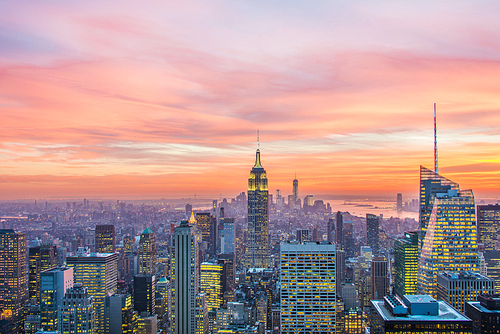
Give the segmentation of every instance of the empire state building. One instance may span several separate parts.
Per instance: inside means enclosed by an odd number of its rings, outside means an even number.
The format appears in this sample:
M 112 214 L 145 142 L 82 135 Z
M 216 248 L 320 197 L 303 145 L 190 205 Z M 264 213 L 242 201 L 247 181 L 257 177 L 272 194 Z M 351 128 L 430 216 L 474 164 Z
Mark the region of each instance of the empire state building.
M 260 149 L 258 148 L 256 152 L 256 162 L 250 173 L 250 177 L 248 181 L 248 234 L 246 250 L 246 264 L 248 268 L 266 268 L 270 267 L 270 251 L 268 239 L 268 183 L 265 169 L 262 167 L 260 159 Z

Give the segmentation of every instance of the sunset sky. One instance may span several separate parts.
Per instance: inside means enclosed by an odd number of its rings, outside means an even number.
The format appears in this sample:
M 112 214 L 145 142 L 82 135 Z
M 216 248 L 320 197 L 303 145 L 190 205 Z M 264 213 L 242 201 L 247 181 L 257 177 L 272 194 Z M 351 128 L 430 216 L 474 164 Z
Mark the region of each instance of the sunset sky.
M 4 1 L 0 2 L 0 200 L 60 197 L 129 197 L 234 196 L 246 190 L 249 173 L 255 159 L 256 133 L 260 130 L 262 162 L 268 173 L 270 191 L 290 194 L 295 172 L 300 184 L 300 196 L 324 194 L 395 197 L 399 191 L 407 198 L 418 194 L 419 164 L 433 169 L 433 102 L 438 107 L 439 172 L 467 189 L 472 188 L 478 198 L 496 197 L 500 192 L 500 2 L 494 1 L 163 1 Z

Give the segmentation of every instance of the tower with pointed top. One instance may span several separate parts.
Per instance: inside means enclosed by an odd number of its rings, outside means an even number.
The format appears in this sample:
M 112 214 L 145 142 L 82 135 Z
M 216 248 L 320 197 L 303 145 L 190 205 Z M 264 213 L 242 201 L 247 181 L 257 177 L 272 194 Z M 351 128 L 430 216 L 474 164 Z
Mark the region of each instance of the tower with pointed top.
M 292 209 L 297 206 L 297 201 L 299 197 L 298 196 L 298 181 L 295 173 L 295 177 L 293 181 L 293 198 L 294 202 L 293 205 L 290 205 L 290 202 L 289 204 L 291 209 Z
M 258 141 L 258 147 L 256 153 L 256 162 L 250 173 L 250 177 L 248 181 L 248 236 L 246 248 L 246 264 L 248 268 L 268 268 L 270 265 L 270 252 L 268 238 L 268 183 L 266 171 L 261 165 L 260 154 L 260 144 Z

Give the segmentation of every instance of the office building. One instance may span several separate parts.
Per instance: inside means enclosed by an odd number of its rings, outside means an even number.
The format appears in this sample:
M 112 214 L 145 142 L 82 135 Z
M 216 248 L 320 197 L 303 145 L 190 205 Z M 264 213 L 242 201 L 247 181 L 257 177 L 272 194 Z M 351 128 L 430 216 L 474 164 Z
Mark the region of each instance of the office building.
M 487 276 L 491 278 L 495 281 L 495 293 L 498 294 L 500 293 L 500 251 L 486 251 L 482 253 L 484 257 L 487 270 Z
M 151 316 L 142 316 L 138 317 L 137 322 L 138 323 L 137 328 L 137 334 L 156 334 L 157 332 L 157 318 L 156 314 Z
M 165 276 L 162 276 L 158 282 L 157 281 L 156 288 L 157 292 L 161 295 L 164 301 L 165 305 L 165 321 L 170 321 L 171 305 L 171 304 L 170 281 L 167 280 Z
M 343 224 L 344 246 L 344 248 L 346 252 L 346 257 L 349 258 L 354 257 L 356 254 L 355 243 L 353 235 L 353 225 L 352 221 L 345 221 Z
M 93 297 L 88 292 L 86 287 L 79 283 L 75 283 L 73 287 L 68 289 L 65 295 L 61 301 L 61 306 L 59 309 L 59 330 L 61 334 L 92 334 L 96 333 L 94 325 L 95 324 L 94 320 Z
M 58 328 L 58 324 L 59 314 L 58 309 L 61 304 L 61 301 L 67 290 L 73 287 L 73 269 L 66 267 L 60 267 L 51 269 L 41 272 L 40 277 L 40 311 L 41 327 L 49 331 L 56 331 Z
M 498 239 L 500 228 L 500 205 L 496 204 L 497 205 L 477 205 L 477 229 L 478 243 L 483 244 L 484 246 L 484 251 L 494 251 L 499 250 L 498 243 Z
M 134 278 L 134 310 L 138 312 L 139 316 L 146 312 L 150 315 L 155 315 L 155 295 L 156 291 L 155 280 L 155 276 L 149 275 L 135 275 Z
M 494 294 L 494 280 L 478 273 L 470 272 L 446 272 L 437 274 L 437 298 L 445 301 L 462 313 L 465 313 L 465 305 L 467 301 L 476 301 L 479 295 Z
M 115 229 L 114 225 L 96 225 L 95 234 L 95 251 L 99 253 L 115 253 Z
M 443 301 L 438 301 L 427 295 L 406 295 L 401 298 L 393 295 L 386 296 L 381 300 L 371 300 L 373 310 L 369 313 L 370 330 L 370 334 L 381 334 L 412 333 L 427 334 L 431 333 L 448 334 L 472 334 L 472 321 L 468 318 Z
M 23 328 L 24 308 L 28 298 L 27 271 L 27 265 L 26 260 L 27 256 L 26 241 L 26 234 L 17 232 L 11 229 L 2 229 L 0 232 L 0 318 L 10 320 L 14 325 L 15 330 L 20 330 Z
M 132 303 L 132 299 L 131 295 L 125 294 L 114 294 L 116 295 L 106 296 L 105 301 L 105 311 L 106 327 L 105 334 L 136 334 L 138 325 L 137 320 L 138 314 L 133 310 Z
M 346 265 L 345 267 L 346 259 L 346 252 L 336 247 L 337 251 L 336 252 L 336 280 L 337 294 L 341 296 L 342 284 L 346 282 L 345 281 L 345 273 Z
M 330 217 L 327 223 L 327 241 L 330 242 L 334 242 L 335 240 L 335 228 L 334 219 Z
M 96 334 L 101 334 L 105 332 L 105 297 L 116 293 L 117 289 L 117 265 L 118 255 L 115 253 L 86 253 L 82 252 L 72 256 L 67 256 L 67 266 L 73 269 L 73 279 L 75 284 L 78 283 L 87 289 L 89 295 L 93 297 L 93 308 L 95 312 L 95 320 L 94 329 Z
M 394 244 L 394 293 L 400 297 L 404 295 L 413 295 L 417 294 L 417 282 L 418 260 L 418 232 L 405 232 L 403 239 L 395 239 Z
M 341 212 L 339 210 L 336 215 L 336 237 L 337 245 L 340 249 L 344 249 L 344 244 L 343 246 L 344 241 L 343 226 L 343 217 Z
M 260 149 L 256 150 L 256 162 L 250 173 L 250 177 L 248 181 L 248 228 L 247 245 L 245 255 L 247 268 L 268 268 L 270 265 L 270 250 L 268 240 L 268 225 L 269 221 L 268 214 L 268 183 L 266 170 L 262 167 L 260 157 Z
M 217 239 L 218 241 L 216 218 L 212 214 L 208 213 L 196 213 L 195 219 L 196 221 L 197 227 L 201 232 L 202 237 L 202 241 L 207 243 L 210 254 L 215 255 L 217 248 Z M 215 206 L 217 205 L 215 202 Z
M 133 254 L 134 250 L 134 248 L 135 238 L 129 235 L 123 237 L 123 249 L 125 256 L 129 257 L 130 256 Z
M 209 312 L 213 312 L 222 306 L 223 286 L 223 280 L 222 276 L 223 272 L 223 264 L 216 263 L 212 262 L 203 262 L 201 265 L 201 273 L 200 292 L 205 294 L 205 300 Z
M 28 278 L 29 300 L 34 298 L 40 303 L 40 272 L 53 268 L 57 266 L 57 248 L 50 243 L 45 242 L 40 246 L 32 247 L 28 249 L 28 267 Z
M 280 255 L 281 263 L 281 333 L 292 333 L 307 332 L 336 333 L 336 249 L 334 244 L 309 242 L 304 244 L 298 244 L 286 243 L 281 245 Z
M 293 191 L 292 198 L 293 200 L 291 204 L 290 202 L 290 198 L 289 201 L 289 205 L 291 210 L 294 210 L 292 209 L 296 208 L 298 200 L 299 200 L 298 185 L 298 181 L 295 176 L 295 178 L 293 181 Z
M 402 211 L 403 209 L 403 200 L 402 195 L 403 194 L 399 193 L 397 195 L 397 200 L 396 207 L 398 211 Z
M 472 330 L 472 334 L 496 334 L 500 333 L 500 295 L 496 294 L 494 295 L 483 295 L 478 296 L 477 301 L 468 301 L 465 305 L 465 315 L 473 321 Z
M 367 245 L 371 247 L 372 249 L 373 255 L 378 256 L 379 254 L 379 231 L 380 233 L 379 224 L 379 217 L 375 215 L 371 214 L 366 214 L 367 237 Z
M 154 276 L 156 275 L 157 255 L 157 247 L 156 238 L 154 233 L 148 226 L 143 232 L 140 237 L 139 246 L 139 275 L 149 275 Z
M 380 299 L 389 294 L 389 283 L 388 262 L 386 258 L 382 257 L 373 257 L 371 261 L 371 299 Z
M 172 333 L 177 334 L 194 334 L 196 330 L 196 296 L 199 291 L 199 282 L 198 271 L 199 261 L 198 242 L 195 231 L 195 227 L 189 224 L 196 224 L 193 218 L 190 222 L 182 221 L 180 226 L 176 227 L 172 241 L 171 268 L 171 304 L 171 325 Z
M 307 242 L 308 241 L 312 241 L 309 237 L 309 230 L 305 229 L 300 229 L 296 231 L 296 238 L 299 243 Z
M 437 294 L 437 273 L 447 271 L 479 271 L 479 266 L 476 225 L 474 196 L 471 190 L 461 191 L 457 184 L 444 187 L 447 192 L 439 192 L 437 186 L 431 182 L 430 188 L 432 192 L 428 201 L 428 205 L 432 205 L 432 209 L 425 226 L 421 226 L 420 232 L 423 237 L 417 277 L 417 290 L 419 294 L 428 294 L 435 298 Z M 429 170 L 425 170 L 421 174 L 421 180 L 427 177 L 431 177 L 428 172 L 432 173 L 436 179 L 431 181 L 445 182 L 442 177 Z M 422 210 L 421 214 L 426 214 Z
M 342 314 L 343 322 L 343 327 L 344 327 L 343 331 L 337 330 L 337 333 L 352 334 L 363 334 L 365 333 L 364 329 L 363 322 L 364 317 L 362 309 L 358 308 L 351 308 L 343 311 L 343 316 Z
M 224 218 L 223 221 L 223 237 L 221 240 L 221 247 L 220 254 L 231 254 L 235 252 L 235 237 L 234 218 Z

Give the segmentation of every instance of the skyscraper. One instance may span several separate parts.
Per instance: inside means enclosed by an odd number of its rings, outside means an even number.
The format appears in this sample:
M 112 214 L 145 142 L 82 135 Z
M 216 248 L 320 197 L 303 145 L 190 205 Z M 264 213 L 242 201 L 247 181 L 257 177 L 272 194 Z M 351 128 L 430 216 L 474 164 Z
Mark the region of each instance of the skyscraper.
M 394 263 L 394 293 L 401 297 L 404 295 L 413 295 L 417 294 L 417 280 L 418 258 L 418 232 L 405 232 L 403 239 L 396 239 L 394 242 L 395 262 Z
M 262 167 L 260 159 L 260 149 L 256 150 L 256 162 L 250 173 L 250 177 L 248 181 L 248 234 L 246 252 L 246 263 L 248 268 L 268 268 L 270 265 L 270 252 L 268 240 L 268 182 L 265 169 Z
M 292 203 L 289 203 L 290 209 L 293 209 L 297 204 L 298 198 L 299 200 L 298 187 L 298 181 L 295 175 L 295 179 L 293 181 L 293 206 Z
M 63 334 L 93 334 L 97 332 L 94 329 L 94 318 L 93 297 L 88 292 L 86 287 L 79 283 L 76 283 L 73 287 L 68 289 L 65 295 L 61 301 L 61 306 L 59 310 L 59 331 Z
M 389 285 L 388 266 L 388 262 L 386 258 L 382 257 L 373 257 L 371 263 L 371 299 L 381 299 L 389 293 Z
M 134 278 L 134 309 L 140 315 L 144 312 L 148 312 L 149 315 L 155 315 L 155 275 L 135 275 Z
M 222 306 L 223 300 L 223 276 L 222 278 L 224 263 L 206 262 L 201 263 L 200 293 L 205 295 L 205 301 L 208 313 L 209 327 L 209 331 L 213 331 L 213 324 L 216 319 L 216 311 Z
M 55 331 L 59 328 L 58 323 L 59 314 L 58 309 L 61 304 L 61 301 L 67 290 L 73 287 L 73 272 L 72 268 L 60 267 L 59 268 L 55 268 L 44 271 L 40 274 L 41 287 L 40 296 L 40 305 L 41 327 L 48 331 Z
M 209 251 L 212 255 L 216 255 L 217 243 L 217 229 L 216 218 L 212 214 L 208 213 L 196 213 L 196 217 L 197 227 L 201 232 L 202 236 L 202 241 L 206 242 L 208 246 Z M 215 200 L 215 206 L 217 205 Z
M 397 204 L 396 206 L 398 211 L 404 210 L 403 209 L 403 200 L 402 195 L 403 194 L 399 193 L 397 195 Z
M 294 244 L 286 243 L 281 245 L 281 333 L 336 333 L 336 308 L 337 304 L 336 291 L 336 249 L 334 244 L 309 242 L 304 244 Z
M 171 319 L 172 333 L 177 334 L 195 334 L 196 326 L 196 296 L 199 291 L 199 285 L 198 270 L 199 262 L 198 241 L 196 237 L 195 230 L 187 221 L 182 221 L 180 226 L 176 227 L 172 241 L 171 268 L 171 275 L 172 293 L 171 300 L 172 304 L 171 309 Z
M 0 314 L 2 318 L 11 320 L 19 330 L 23 327 L 22 323 L 24 312 L 24 306 L 28 297 L 27 293 L 28 289 L 27 284 L 26 243 L 26 234 L 17 232 L 11 229 L 0 230 Z
M 114 294 L 105 298 L 105 317 L 107 322 L 106 329 L 106 334 L 133 334 L 137 333 L 137 312 L 134 311 L 132 305 L 132 299 L 131 295 Z
M 343 217 L 341 212 L 339 210 L 336 215 L 336 235 L 337 245 L 340 249 L 344 249 L 343 244 L 344 240 L 343 229 Z
M 367 234 L 367 245 L 371 247 L 372 249 L 373 255 L 379 255 L 379 231 L 380 233 L 379 224 L 379 217 L 375 215 L 371 214 L 366 214 Z
M 346 258 L 354 257 L 356 253 L 355 246 L 355 244 L 353 234 L 353 225 L 352 221 L 345 221 L 343 225 L 344 245 L 346 253 Z
M 114 225 L 96 225 L 95 234 L 95 248 L 96 252 L 103 253 L 115 253 L 115 229 Z
M 500 229 L 500 205 L 496 204 L 497 205 L 477 205 L 477 221 L 478 239 L 478 243 L 482 243 L 484 246 L 484 251 L 493 251 L 497 250 L 498 237 Z
M 139 275 L 156 275 L 157 255 L 157 249 L 156 238 L 154 233 L 148 226 L 143 232 L 140 237 L 139 246 Z
M 424 236 L 421 242 L 422 246 L 420 254 L 417 281 L 417 289 L 419 294 L 426 294 L 436 297 L 437 273 L 445 271 L 470 271 L 477 272 L 479 268 L 475 212 L 474 196 L 471 190 L 461 191 L 458 185 L 425 168 L 421 167 L 421 184 L 425 185 L 422 194 L 428 193 L 428 198 L 421 198 L 421 225 L 420 236 Z M 422 222 L 423 217 L 428 217 Z
M 40 299 L 40 272 L 53 268 L 57 266 L 57 248 L 50 243 L 41 243 L 43 245 L 29 248 L 28 252 L 29 256 L 28 262 L 29 270 L 28 282 L 29 294 L 29 299 L 35 298 L 39 303 Z
M 95 311 L 95 324 L 94 328 L 96 334 L 104 334 L 105 330 L 105 311 L 104 302 L 106 296 L 114 294 L 117 290 L 117 267 L 118 255 L 115 253 L 100 253 L 82 254 L 84 253 L 73 256 L 67 256 L 67 266 L 73 268 L 73 275 L 74 283 L 80 283 L 88 290 L 88 294 L 93 296 L 93 307 Z

